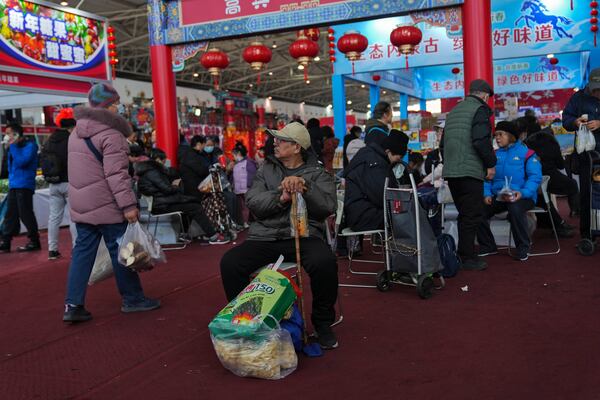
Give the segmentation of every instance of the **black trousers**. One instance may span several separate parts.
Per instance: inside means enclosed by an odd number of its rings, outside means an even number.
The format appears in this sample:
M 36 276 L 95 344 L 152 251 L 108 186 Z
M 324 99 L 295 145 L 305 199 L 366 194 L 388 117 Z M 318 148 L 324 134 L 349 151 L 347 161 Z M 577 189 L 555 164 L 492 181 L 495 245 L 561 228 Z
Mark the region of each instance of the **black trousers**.
M 204 212 L 200 203 L 201 202 L 187 202 L 185 203 L 175 203 L 164 206 L 158 208 L 156 212 L 160 214 L 161 213 L 173 212 L 180 211 L 184 213 L 184 216 L 196 221 L 207 236 L 212 236 L 216 233 L 216 229 L 211 223 L 209 219 Z M 189 227 L 186 218 L 184 218 L 184 228 L 187 233 Z
M 323 240 L 317 238 L 304 238 L 300 240 L 301 262 L 302 266 L 309 276 L 313 300 L 312 305 L 312 323 L 317 330 L 322 327 L 331 325 L 335 320 L 335 304 L 337 299 L 338 287 L 337 260 L 329 247 Z M 238 295 L 248 284 L 250 275 L 259 268 L 276 261 L 281 254 L 287 262 L 296 262 L 295 244 L 294 239 L 276 241 L 257 241 L 249 240 L 225 253 L 221 261 L 221 276 L 227 299 L 230 301 Z
M 568 196 L 568 201 L 571 212 L 579 212 L 580 206 L 580 196 L 578 184 L 575 180 L 563 174 L 559 170 L 554 170 L 547 173 L 550 178 L 548 185 L 548 189 L 549 193 Z
M 552 218 L 557 229 L 559 229 L 564 222 L 558 211 L 551 201 L 547 206 L 541 194 L 539 194 L 536 205 L 550 212 L 547 214 L 537 214 L 537 226 L 540 228 L 544 228 L 549 229 L 552 227 L 551 222 L 549 218 Z
M 457 252 L 462 261 L 476 258 L 476 255 L 474 246 L 478 228 L 483 220 L 483 209 L 484 205 L 483 198 L 483 181 L 474 178 L 466 177 L 461 178 L 448 178 L 448 183 L 453 199 L 458 211 L 458 230 L 459 240 Z
M 28 231 L 28 238 L 34 242 L 39 242 L 38 226 L 33 207 L 33 199 L 34 191 L 29 189 L 10 189 L 8 194 L 7 207 L 2 235 L 5 242 L 11 242 L 12 238 L 20 233 L 20 221 L 22 221 Z
M 480 225 L 477 232 L 477 239 L 480 245 L 483 249 L 490 250 L 497 248 L 494 237 L 490 229 L 489 219 L 494 215 L 508 210 L 508 216 L 511 231 L 517 249 L 523 251 L 528 251 L 531 243 L 528 232 L 527 216 L 526 212 L 534 207 L 534 203 L 532 199 L 521 199 L 513 203 L 497 201 L 494 197 L 492 205 L 484 205 L 484 220 Z

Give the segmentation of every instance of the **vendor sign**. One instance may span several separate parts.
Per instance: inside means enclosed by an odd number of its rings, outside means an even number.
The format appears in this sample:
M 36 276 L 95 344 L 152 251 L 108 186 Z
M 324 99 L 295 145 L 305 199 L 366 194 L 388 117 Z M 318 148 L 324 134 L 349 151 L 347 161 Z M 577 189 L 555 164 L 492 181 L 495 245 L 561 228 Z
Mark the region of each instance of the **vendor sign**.
M 593 48 L 593 34 L 589 28 L 589 7 L 579 6 L 571 10 L 568 1 L 545 0 L 493 0 L 491 17 L 493 54 L 494 59 L 499 59 L 567 52 L 588 51 Z M 463 62 L 463 37 L 460 6 L 418 12 L 414 12 L 409 15 L 340 25 L 333 28 L 340 34 L 353 30 L 367 36 L 370 45 L 355 64 L 355 73 L 399 69 L 404 68 L 404 57 L 390 42 L 390 34 L 397 25 L 415 24 L 422 31 L 423 37 L 414 54 L 408 56 L 411 68 L 422 66 L 459 63 Z M 352 64 L 338 51 L 334 68 L 336 74 L 352 74 Z
M 40 1 L 0 0 L 0 62 L 0 70 L 48 76 L 52 74 L 63 79 L 84 80 L 108 80 L 105 22 L 103 19 L 73 9 L 60 7 Z M 56 83 L 57 89 L 60 89 L 60 84 Z

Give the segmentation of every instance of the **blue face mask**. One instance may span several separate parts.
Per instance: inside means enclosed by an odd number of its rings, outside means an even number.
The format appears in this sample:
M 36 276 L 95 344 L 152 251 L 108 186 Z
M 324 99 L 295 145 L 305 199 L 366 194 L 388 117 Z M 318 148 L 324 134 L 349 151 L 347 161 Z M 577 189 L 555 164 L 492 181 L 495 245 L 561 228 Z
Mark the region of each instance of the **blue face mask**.
M 214 148 L 214 146 L 205 146 L 204 151 L 209 154 L 213 152 Z

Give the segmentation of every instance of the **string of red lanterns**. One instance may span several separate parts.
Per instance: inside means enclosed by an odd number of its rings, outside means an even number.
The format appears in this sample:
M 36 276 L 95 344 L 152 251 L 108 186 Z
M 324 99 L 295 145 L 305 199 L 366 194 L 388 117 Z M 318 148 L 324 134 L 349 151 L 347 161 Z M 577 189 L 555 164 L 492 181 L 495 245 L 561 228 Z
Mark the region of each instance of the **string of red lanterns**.
M 336 60 L 335 53 L 335 38 L 334 33 L 335 33 L 334 29 L 330 28 L 328 30 L 329 51 L 329 57 L 331 65 L 332 71 L 332 75 L 334 72 L 334 64 Z
M 110 26 L 107 29 L 108 37 L 107 37 L 109 53 L 108 54 L 110 59 L 109 62 L 111 66 L 112 78 L 114 81 L 116 78 L 116 65 L 118 64 L 117 53 L 116 38 L 114 34 L 115 32 L 114 27 Z
M 310 39 L 305 36 L 303 33 L 299 33 L 298 39 L 291 44 L 288 49 L 290 56 L 297 60 L 298 64 L 303 66 L 304 74 L 304 80 L 308 82 L 308 67 L 313 60 L 319 53 L 319 47 L 317 43 Z
M 304 29 L 297 32 L 297 38 L 300 38 L 300 36 L 304 36 L 312 40 L 313 41 L 318 42 L 320 35 L 320 30 L 317 28 L 306 28 L 308 29 Z
M 592 33 L 593 31 L 594 37 L 594 47 L 598 46 L 597 45 L 598 19 L 598 2 L 593 0 L 590 4 L 591 9 L 590 14 L 591 16 L 590 21 L 591 25 L 590 29 Z
M 243 58 L 246 62 L 250 64 L 251 69 L 258 72 L 257 77 L 257 85 L 260 85 L 260 70 L 267 64 L 271 61 L 272 57 L 272 51 L 266 46 L 259 42 L 252 42 L 243 52 Z
M 399 26 L 392 31 L 390 35 L 390 41 L 394 46 L 398 48 L 399 52 L 405 55 L 406 65 L 406 69 L 408 69 L 408 55 L 413 54 L 416 47 L 422 41 L 422 33 L 420 29 L 413 25 L 407 25 L 405 26 Z
M 368 38 L 358 32 L 354 31 L 347 32 L 338 40 L 337 45 L 339 51 L 345 54 L 346 58 L 351 61 L 352 65 L 352 74 L 355 74 L 354 62 L 360 60 L 363 51 L 364 52 L 368 46 Z
M 203 67 L 208 70 L 211 76 L 213 76 L 214 86 L 215 90 L 219 90 L 219 78 L 221 71 L 229 66 L 229 58 L 226 53 L 222 52 L 217 48 L 212 48 L 204 53 L 201 57 L 200 61 Z

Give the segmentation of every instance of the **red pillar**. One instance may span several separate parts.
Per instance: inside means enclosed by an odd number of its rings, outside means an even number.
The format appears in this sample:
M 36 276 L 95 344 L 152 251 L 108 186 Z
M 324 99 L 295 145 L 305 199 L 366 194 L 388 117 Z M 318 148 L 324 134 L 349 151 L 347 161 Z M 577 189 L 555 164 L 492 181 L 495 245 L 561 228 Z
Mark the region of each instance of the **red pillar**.
M 165 152 L 173 167 L 177 165 L 177 161 L 176 157 L 179 139 L 178 130 L 176 89 L 175 76 L 172 70 L 172 56 L 170 47 L 165 45 L 151 45 L 150 52 L 152 72 L 152 79 L 157 146 Z
M 462 9 L 464 60 L 465 94 L 468 94 L 468 89 L 470 82 L 476 79 L 484 79 L 494 88 L 493 71 L 492 39 L 491 26 L 491 0 L 465 0 Z M 493 99 L 489 99 L 492 105 Z

